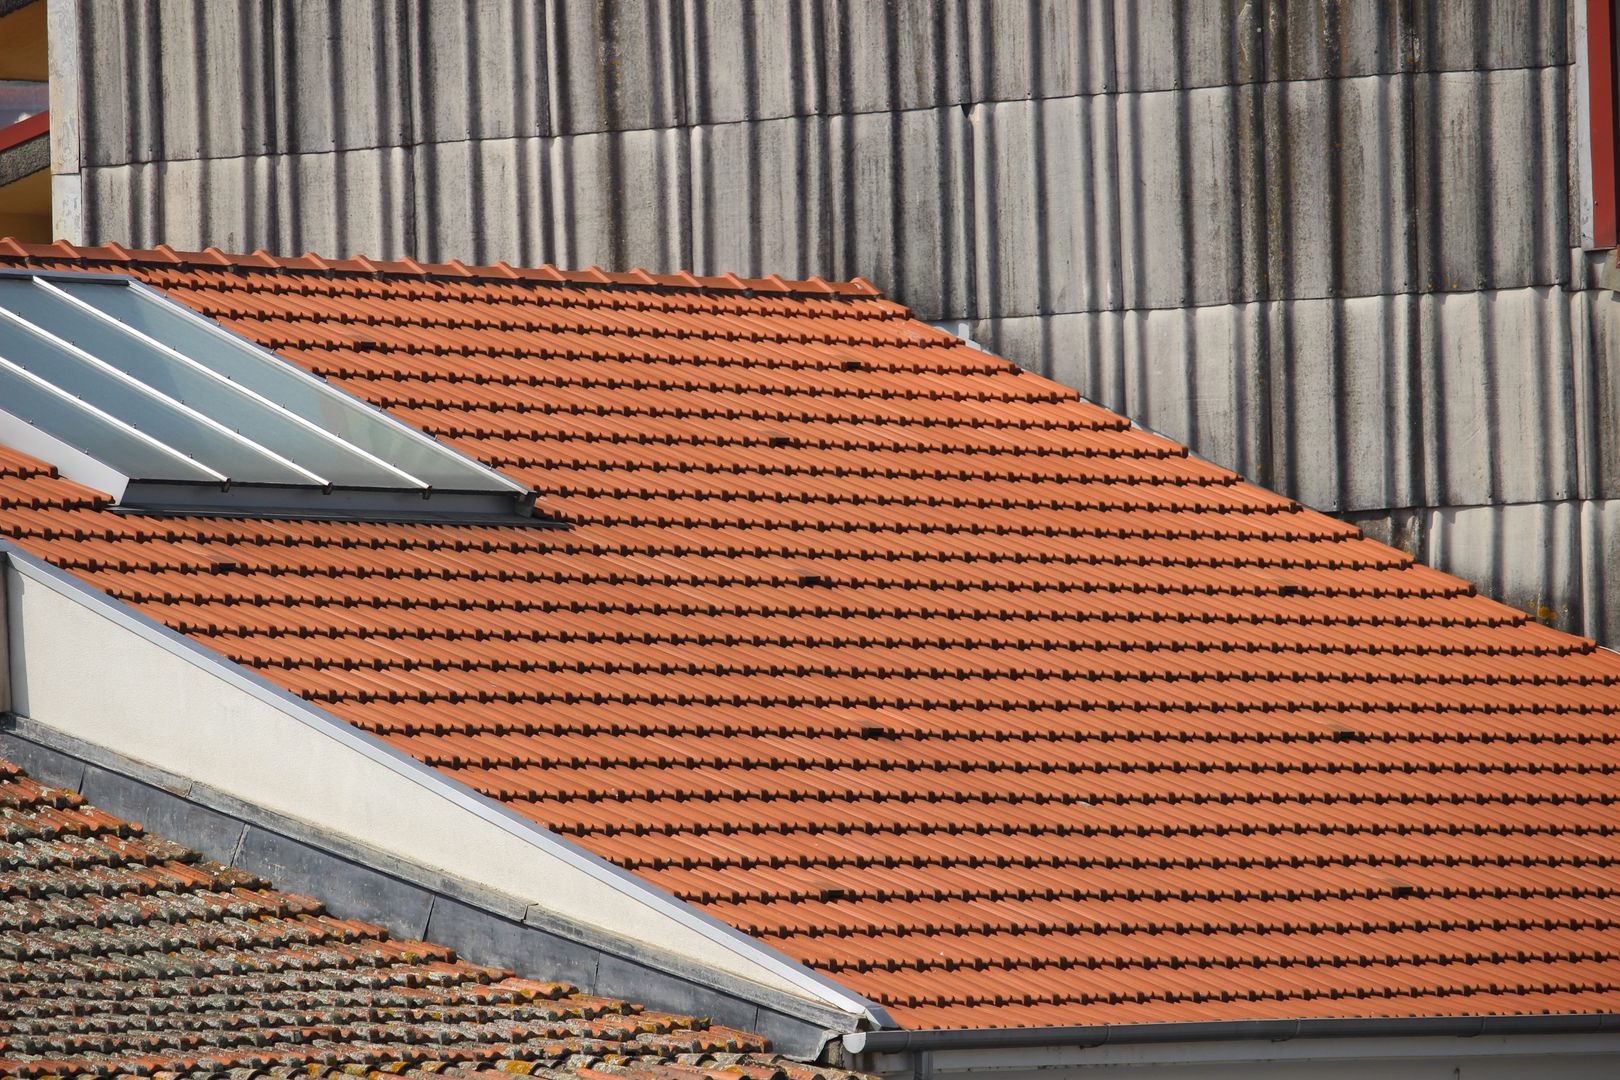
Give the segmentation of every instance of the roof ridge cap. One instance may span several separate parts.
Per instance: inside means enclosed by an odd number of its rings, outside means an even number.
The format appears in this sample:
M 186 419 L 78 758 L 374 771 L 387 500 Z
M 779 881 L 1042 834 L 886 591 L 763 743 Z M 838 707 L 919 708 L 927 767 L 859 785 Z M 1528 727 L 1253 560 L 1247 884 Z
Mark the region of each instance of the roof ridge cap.
M 295 256 L 274 255 L 259 247 L 250 253 L 229 253 L 213 245 L 198 251 L 177 250 L 162 242 L 150 248 L 128 248 L 111 241 L 98 246 L 77 245 L 61 239 L 49 244 L 25 243 L 11 236 L 0 237 L 0 259 L 121 265 L 133 268 L 146 265 L 171 269 L 178 266 L 210 267 L 225 270 L 272 270 L 291 273 L 444 279 L 463 283 L 483 281 L 510 283 L 515 281 L 613 288 L 692 290 L 758 295 L 863 299 L 883 299 L 883 292 L 869 280 L 860 276 L 841 281 L 814 275 L 804 279 L 790 279 L 774 273 L 751 279 L 729 271 L 719 275 L 700 275 L 684 269 L 658 273 L 639 266 L 626 271 L 609 271 L 593 265 L 579 270 L 565 270 L 548 263 L 526 268 L 500 261 L 472 266 L 454 258 L 442 263 L 425 264 L 410 256 L 385 261 L 361 254 L 333 260 L 311 251 Z

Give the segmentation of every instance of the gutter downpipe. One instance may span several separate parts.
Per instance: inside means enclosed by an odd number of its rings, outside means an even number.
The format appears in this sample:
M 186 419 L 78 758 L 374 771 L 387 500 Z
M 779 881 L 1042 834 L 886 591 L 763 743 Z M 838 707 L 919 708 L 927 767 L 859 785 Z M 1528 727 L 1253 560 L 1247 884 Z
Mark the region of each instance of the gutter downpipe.
M 956 1051 L 1047 1047 L 1086 1049 L 1109 1045 L 1215 1042 L 1249 1040 L 1278 1042 L 1299 1039 L 1418 1037 L 1457 1037 L 1551 1035 L 1582 1035 L 1620 1032 L 1620 1013 L 1536 1015 L 1342 1018 L 1219 1021 L 1028 1028 L 883 1030 L 850 1033 L 841 1037 L 845 1053 L 856 1054 Z

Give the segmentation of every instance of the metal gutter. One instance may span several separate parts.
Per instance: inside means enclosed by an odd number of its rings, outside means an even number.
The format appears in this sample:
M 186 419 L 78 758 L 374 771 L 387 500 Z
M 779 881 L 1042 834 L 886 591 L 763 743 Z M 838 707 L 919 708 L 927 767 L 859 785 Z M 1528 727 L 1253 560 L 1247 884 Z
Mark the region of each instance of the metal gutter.
M 747 958 L 792 985 L 820 1007 L 838 1009 L 875 1026 L 892 1027 L 895 1023 L 881 1006 L 718 919 L 687 904 L 650 883 L 469 788 L 446 775 L 225 658 L 219 654 L 23 550 L 12 541 L 0 537 L 0 566 L 7 562 L 19 574 L 107 618 L 116 625 L 180 657 L 356 753 L 425 788 L 462 811 L 474 815 L 704 937 L 724 949 Z
M 1238 1041 L 1243 1040 L 1281 1042 L 1299 1039 L 1372 1039 L 1396 1037 L 1457 1037 L 1553 1035 L 1578 1035 L 1620 1032 L 1620 1013 L 1591 1014 L 1338 1018 L 1221 1021 L 1021 1028 L 890 1030 L 858 1032 L 842 1036 L 844 1051 L 854 1054 L 951 1051 L 1048 1047 L 1085 1049 L 1099 1046 Z

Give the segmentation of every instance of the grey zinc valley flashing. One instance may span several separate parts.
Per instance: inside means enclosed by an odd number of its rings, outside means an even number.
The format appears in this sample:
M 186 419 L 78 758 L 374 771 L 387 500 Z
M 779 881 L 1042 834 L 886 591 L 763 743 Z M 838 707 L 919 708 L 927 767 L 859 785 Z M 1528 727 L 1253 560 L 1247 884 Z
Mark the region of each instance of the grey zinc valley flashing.
M 0 563 L 196 666 L 339 744 L 438 795 L 457 809 L 482 819 L 737 955 L 744 956 L 818 1000 L 835 1004 L 819 1005 L 575 923 L 487 888 L 350 845 L 320 828 L 291 821 L 186 780 L 89 746 L 16 715 L 8 719 L 7 745 L 27 753 L 29 745 L 84 764 L 86 784 L 99 768 L 144 784 L 147 799 L 162 791 L 189 805 L 226 816 L 349 863 L 469 905 L 486 916 L 627 960 L 647 983 L 671 979 L 691 985 L 695 993 L 757 1004 L 762 1022 L 754 1029 L 771 1038 L 791 1037 L 802 1046 L 810 1026 L 822 1040 L 860 1028 L 897 1026 L 879 1005 L 458 782 L 73 577 L 0 538 Z M 791 1022 L 791 1029 L 778 1034 L 758 1028 L 774 1017 Z M 633 985 L 624 988 L 646 1000 L 650 995 Z M 14 672 L 22 660 L 13 656 L 9 668 Z M 119 806 L 107 805 L 108 812 L 125 813 Z M 473 957 L 498 964 L 499 957 Z

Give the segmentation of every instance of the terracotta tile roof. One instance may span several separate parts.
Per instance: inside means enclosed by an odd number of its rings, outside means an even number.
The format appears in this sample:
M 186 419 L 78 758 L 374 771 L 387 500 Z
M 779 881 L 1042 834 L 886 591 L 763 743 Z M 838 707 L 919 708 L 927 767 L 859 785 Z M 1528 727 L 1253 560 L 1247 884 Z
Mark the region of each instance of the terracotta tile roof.
M 576 1077 L 596 1067 L 661 1080 L 747 1074 L 796 1080 L 853 1075 L 798 1064 L 766 1054 L 765 1040 L 748 1034 L 464 962 L 447 949 L 424 942 L 391 940 L 381 927 L 333 917 L 315 899 L 276 891 L 265 881 L 213 862 L 88 805 L 74 792 L 43 786 L 0 758 L 0 1077 L 180 1074 L 309 1075 L 482 1074 L 487 1070 Z
M 567 531 L 137 518 L 106 513 L 96 495 L 10 455 L 0 467 L 0 534 L 882 1003 L 906 1026 L 998 1026 L 1324 1016 L 1620 1011 L 1618 656 L 1538 624 L 1334 520 L 1260 489 L 1054 384 L 929 328 L 866 286 L 198 255 L 10 247 L 12 262 L 124 270 L 541 491 L 540 507 L 574 523 Z

